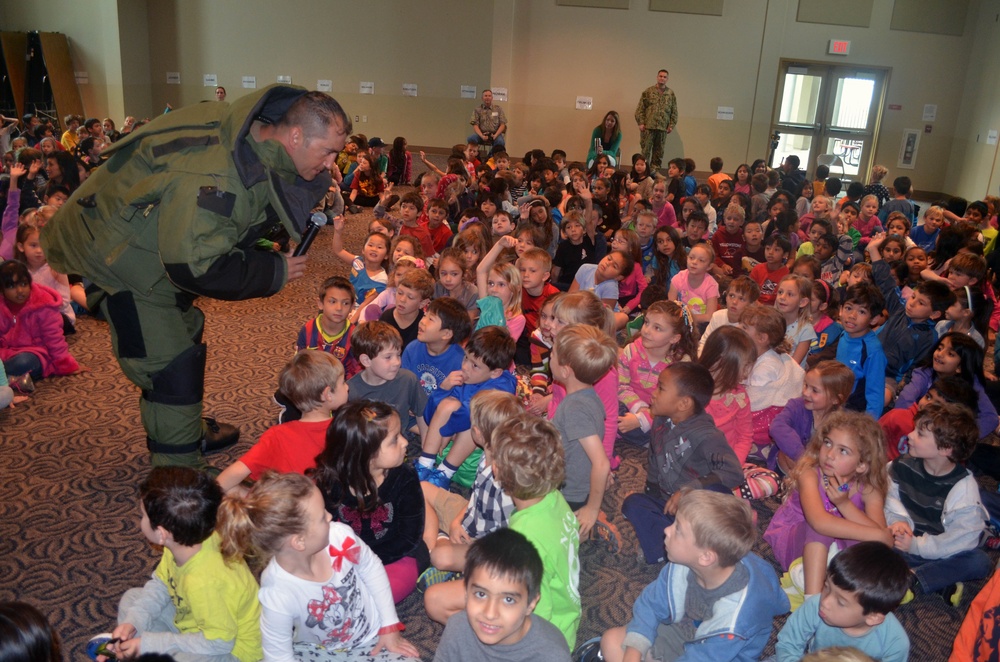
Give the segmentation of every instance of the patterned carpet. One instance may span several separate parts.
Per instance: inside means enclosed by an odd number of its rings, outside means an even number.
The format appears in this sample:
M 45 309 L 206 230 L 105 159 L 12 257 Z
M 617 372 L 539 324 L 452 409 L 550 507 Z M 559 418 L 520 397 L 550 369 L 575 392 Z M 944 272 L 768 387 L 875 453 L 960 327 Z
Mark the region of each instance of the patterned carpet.
M 0 485 L 0 599 L 29 601 L 45 612 L 63 640 L 67 660 L 84 660 L 83 646 L 91 635 L 113 628 L 118 599 L 127 588 L 146 582 L 159 556 L 144 542 L 138 526 L 137 487 L 150 467 L 137 411 L 138 390 L 124 378 L 111 354 L 106 324 L 83 316 L 77 334 L 69 339 L 72 352 L 90 371 L 81 375 L 42 381 L 31 401 L 0 413 L 0 462 L 9 476 Z M 330 253 L 329 230 L 325 230 L 311 251 L 308 273 L 272 298 L 233 303 L 203 300 L 209 356 L 206 384 L 206 414 L 242 427 L 242 441 L 230 451 L 210 457 L 210 463 L 221 468 L 240 456 L 274 421 L 277 409 L 271 400 L 279 370 L 290 355 L 298 328 L 315 310 L 315 288 L 325 277 L 347 271 Z M 635 596 L 658 575 L 659 566 L 647 566 L 639 557 L 636 539 L 618 509 L 625 495 L 642 487 L 646 452 L 632 447 L 619 448 L 624 460 L 616 482 L 606 498 L 605 509 L 620 528 L 626 542 L 620 554 L 613 556 L 597 544 L 584 544 L 581 550 L 581 588 L 584 611 L 579 642 L 600 634 L 604 629 L 627 622 Z M 945 660 L 965 608 L 982 583 L 967 587 L 962 611 L 951 609 L 938 596 L 923 596 L 899 610 L 898 615 L 910 634 L 915 660 Z M 409 638 L 418 645 L 425 660 L 431 659 L 442 628 L 426 619 L 420 594 L 414 594 L 398 608 Z M 368 212 L 348 217 L 347 248 L 358 248 L 372 214 Z M 778 501 L 756 504 L 762 530 Z M 766 543 L 757 541 L 755 551 L 773 561 Z

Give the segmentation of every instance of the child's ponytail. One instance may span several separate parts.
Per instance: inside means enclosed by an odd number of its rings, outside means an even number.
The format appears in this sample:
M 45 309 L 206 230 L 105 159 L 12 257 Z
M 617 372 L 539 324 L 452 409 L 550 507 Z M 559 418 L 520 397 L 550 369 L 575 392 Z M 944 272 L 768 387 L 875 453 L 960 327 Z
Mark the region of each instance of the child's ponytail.
M 269 470 L 244 497 L 226 496 L 219 508 L 216 528 L 221 538 L 221 552 L 228 561 L 243 556 L 256 567 L 263 567 L 280 549 L 287 537 L 302 533 L 307 527 L 303 504 L 316 488 L 311 480 L 300 474 L 279 474 Z

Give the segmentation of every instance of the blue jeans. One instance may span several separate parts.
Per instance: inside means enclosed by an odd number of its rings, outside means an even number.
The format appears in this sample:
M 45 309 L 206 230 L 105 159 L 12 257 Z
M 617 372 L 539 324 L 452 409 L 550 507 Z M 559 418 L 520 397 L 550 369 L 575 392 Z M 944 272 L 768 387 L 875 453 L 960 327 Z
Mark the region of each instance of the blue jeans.
M 41 361 L 36 354 L 29 352 L 22 352 L 3 362 L 4 368 L 6 373 L 11 376 L 19 376 L 25 374 L 30 374 L 32 380 L 40 380 L 43 376 L 43 370 Z
M 627 442 L 632 445 L 639 446 L 648 446 L 650 433 L 642 431 L 641 427 L 625 433 L 618 432 L 617 438 Z M 625 405 L 619 401 L 619 416 L 623 416 L 629 412 Z
M 928 593 L 941 590 L 954 583 L 981 579 L 987 576 L 993 569 L 993 564 L 987 554 L 979 548 L 963 551 L 951 556 L 939 559 L 928 559 L 907 553 L 902 554 L 908 565 L 914 572 L 923 591 Z
M 493 136 L 492 142 L 493 146 L 492 152 L 496 152 L 505 148 L 505 134 Z M 467 143 L 486 144 L 489 142 L 480 138 L 478 134 L 474 133 L 468 137 Z

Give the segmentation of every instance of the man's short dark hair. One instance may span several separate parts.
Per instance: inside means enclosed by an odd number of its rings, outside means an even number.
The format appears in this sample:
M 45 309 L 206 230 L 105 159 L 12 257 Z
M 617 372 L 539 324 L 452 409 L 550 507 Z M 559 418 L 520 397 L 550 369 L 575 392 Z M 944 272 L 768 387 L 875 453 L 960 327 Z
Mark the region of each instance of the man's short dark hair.
M 486 326 L 474 332 L 466 346 L 466 351 L 482 360 L 490 370 L 500 369 L 505 370 L 509 368 L 513 360 L 517 345 L 505 327 L 493 326 Z
M 846 290 L 843 304 L 852 304 L 866 307 L 872 315 L 876 315 L 880 314 L 885 304 L 885 300 L 880 290 L 871 282 L 863 281 L 850 286 Z
M 837 554 L 830 562 L 828 572 L 831 582 L 840 589 L 855 593 L 864 615 L 873 614 L 887 614 L 899 606 L 909 587 L 910 581 L 910 573 L 905 560 L 899 553 L 881 542 L 873 541 L 864 541 L 851 546 Z
M 543 563 L 535 546 L 521 533 L 506 527 L 501 527 L 473 543 L 466 554 L 466 564 L 464 570 L 464 582 L 467 587 L 474 571 L 482 569 L 492 576 L 516 583 L 524 583 L 529 603 L 539 597 L 543 571 Z
M 789 165 L 794 169 L 798 169 L 801 163 L 800 159 L 798 155 L 792 154 L 785 158 L 785 163 Z
M 433 314 L 441 320 L 441 329 L 452 331 L 452 338 L 451 343 L 460 345 L 466 341 L 472 332 L 471 320 L 467 310 L 459 301 L 451 297 L 440 297 L 432 300 L 426 309 L 426 314 Z
M 326 93 L 315 91 L 304 93 L 298 98 L 278 121 L 277 125 L 283 127 L 290 127 L 297 126 L 301 128 L 306 141 L 326 136 L 335 119 L 340 122 L 345 133 L 352 133 L 353 127 L 350 118 L 338 102 Z
M 96 117 L 92 117 L 87 119 L 84 124 L 84 126 L 89 132 L 94 125 L 101 125 L 101 121 Z
M 696 413 L 700 414 L 711 400 L 714 392 L 714 380 L 710 371 L 699 363 L 687 361 L 683 362 L 675 362 L 664 370 L 675 381 L 677 392 L 691 397 L 695 405 Z
M 218 508 L 222 500 L 222 490 L 218 483 L 205 472 L 186 467 L 154 467 L 140 487 L 140 498 L 150 524 L 153 529 L 161 526 L 169 532 L 177 543 L 187 546 L 199 544 L 209 537 L 215 529 Z

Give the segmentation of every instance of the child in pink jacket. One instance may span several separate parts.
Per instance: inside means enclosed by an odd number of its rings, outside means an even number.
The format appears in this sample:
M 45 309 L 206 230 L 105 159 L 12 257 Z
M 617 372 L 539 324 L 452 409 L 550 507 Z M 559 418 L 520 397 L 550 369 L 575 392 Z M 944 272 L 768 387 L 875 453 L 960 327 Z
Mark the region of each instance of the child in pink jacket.
M 0 356 L 7 374 L 17 376 L 28 373 L 35 380 L 55 375 L 68 375 L 80 371 L 80 366 L 70 353 L 63 332 L 63 322 L 60 312 L 61 300 L 58 294 L 49 288 L 33 283 L 27 267 L 19 261 L 9 261 L 0 265 L 0 287 L 3 291 L 3 296 L 0 300 Z

